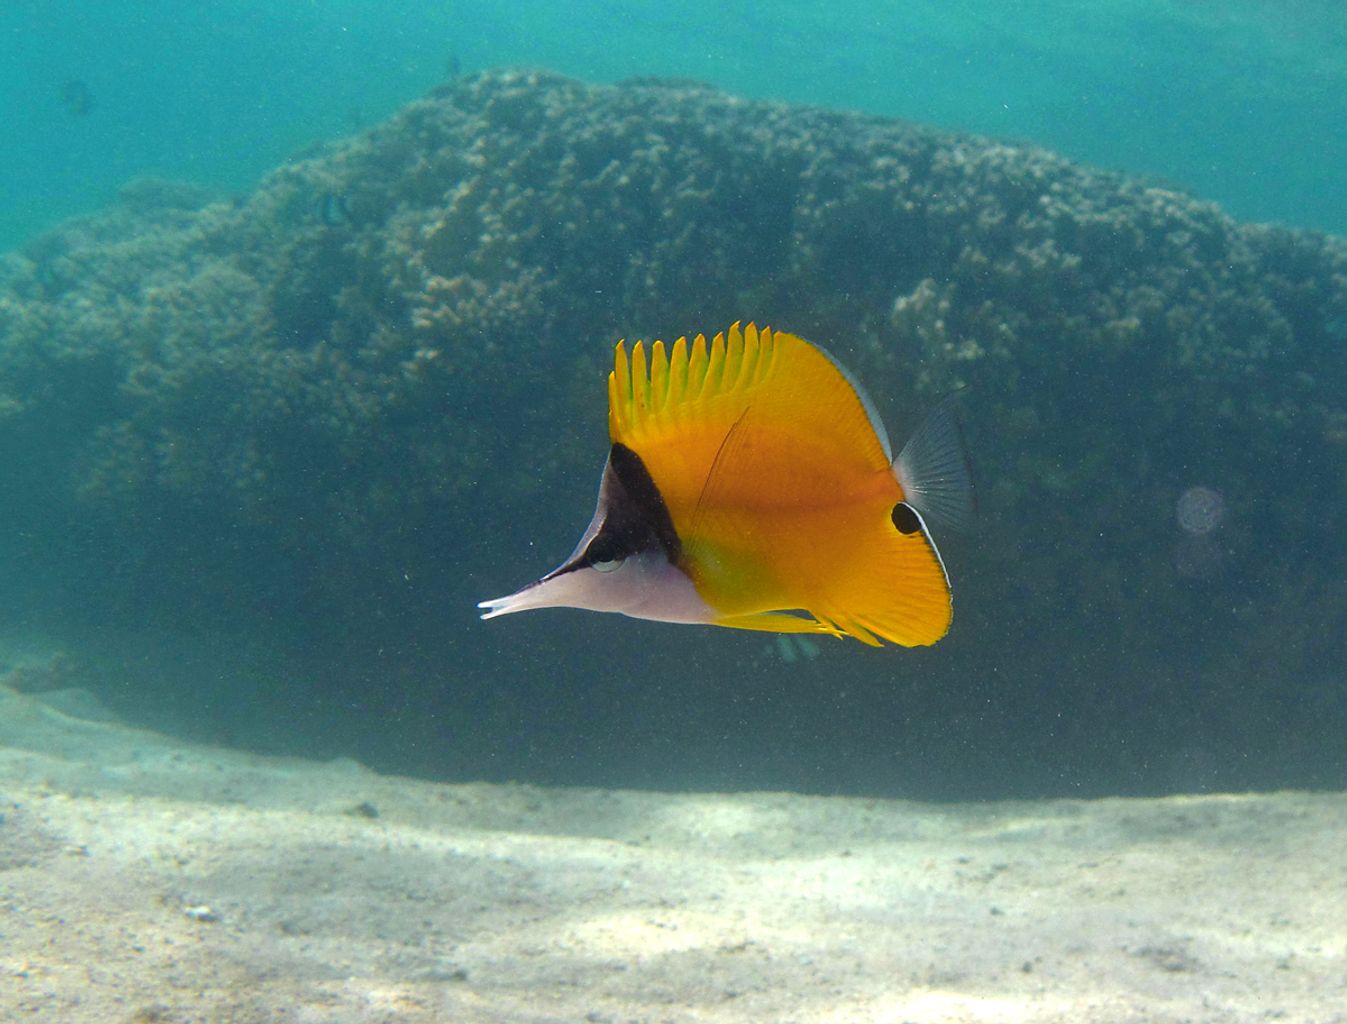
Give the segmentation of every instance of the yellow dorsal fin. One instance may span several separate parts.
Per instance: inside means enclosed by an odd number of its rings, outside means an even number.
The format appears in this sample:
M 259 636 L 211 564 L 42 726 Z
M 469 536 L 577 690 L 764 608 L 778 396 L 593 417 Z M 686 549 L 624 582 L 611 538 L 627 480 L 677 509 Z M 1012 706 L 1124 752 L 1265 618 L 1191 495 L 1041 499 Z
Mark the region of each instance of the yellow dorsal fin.
M 700 333 L 690 342 L 681 336 L 668 351 L 662 341 L 655 341 L 648 353 L 643 342 L 635 343 L 628 358 L 625 342 L 617 346 L 614 371 L 609 378 L 609 422 L 611 439 L 639 453 L 662 488 L 667 485 L 650 461 L 659 460 L 665 447 L 678 446 L 685 454 L 673 460 L 675 471 L 702 475 L 695 482 L 698 494 L 709 476 L 718 448 L 750 408 L 754 424 L 777 433 L 790 443 L 808 445 L 856 467 L 873 470 L 887 467 L 890 462 L 864 401 L 841 370 L 824 352 L 792 334 L 736 324 L 709 342 Z M 666 483 L 678 490 L 672 477 Z

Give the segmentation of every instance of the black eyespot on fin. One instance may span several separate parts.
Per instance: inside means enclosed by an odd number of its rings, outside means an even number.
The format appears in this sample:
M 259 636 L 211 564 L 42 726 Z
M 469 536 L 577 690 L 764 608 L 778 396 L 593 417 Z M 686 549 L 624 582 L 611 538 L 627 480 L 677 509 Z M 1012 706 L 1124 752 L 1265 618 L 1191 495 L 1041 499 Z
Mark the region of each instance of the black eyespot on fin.
M 897 530 L 904 535 L 910 535 L 921 530 L 921 520 L 915 510 L 905 502 L 898 502 L 892 510 L 891 515 L 892 522 Z

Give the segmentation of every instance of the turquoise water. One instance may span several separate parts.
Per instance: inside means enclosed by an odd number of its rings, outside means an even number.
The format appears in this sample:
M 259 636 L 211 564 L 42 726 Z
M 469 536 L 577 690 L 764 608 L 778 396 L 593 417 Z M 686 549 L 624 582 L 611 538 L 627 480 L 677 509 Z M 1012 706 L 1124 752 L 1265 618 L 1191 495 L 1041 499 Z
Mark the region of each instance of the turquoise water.
M 206 5 L 150 0 L 103 3 L 15 0 L 0 6 L 0 118 L 6 126 L 6 158 L 0 165 L 0 249 L 14 246 L 63 218 L 106 205 L 124 181 L 142 175 L 187 179 L 224 190 L 245 190 L 262 174 L 308 144 L 370 125 L 461 69 L 521 64 L 542 66 L 597 83 L 644 75 L 693 77 L 741 94 L 852 109 L 1046 145 L 1083 162 L 1155 176 L 1218 202 L 1237 217 L 1347 233 L 1347 132 L 1347 12 L 1329 0 L 1212 2 L 1151 0 L 867 3 L 622 3 L 478 2 L 374 4 L 356 1 L 270 3 L 224 0 Z M 88 112 L 73 112 L 62 90 L 71 81 L 87 85 Z
M 0 173 L 0 247 L 30 245 L 0 261 L 0 626 L 24 656 L 0 659 L 32 691 L 88 689 L 127 719 L 196 739 L 304 756 L 357 758 L 384 772 L 588 785 L 879 793 L 942 798 L 1343 785 L 1347 447 L 1347 253 L 1334 238 L 1240 227 L 1170 188 L 1218 202 L 1236 218 L 1347 232 L 1347 28 L 1330 4 L 912 4 L 879 16 L 871 4 L 572 5 L 143 3 L 0 6 L 0 111 L 10 129 Z M 606 449 L 604 377 L 616 338 L 721 328 L 742 316 L 825 343 L 868 384 L 897 442 L 947 390 L 971 383 L 965 406 L 982 510 L 972 532 L 939 539 L 954 581 L 957 626 L 936 648 L 878 652 L 839 642 L 806 649 L 770 637 L 556 611 L 480 623 L 474 602 L 508 592 L 560 562 L 585 524 Z M 825 113 L 749 106 L 683 87 L 580 90 L 554 79 L 474 73 L 522 63 L 601 83 L 648 75 L 703 80 L 730 93 L 814 105 Z M 32 242 L 62 219 L 111 205 L 127 181 L 147 175 L 204 184 L 235 199 L 202 208 L 191 191 L 142 182 L 109 217 Z M 995 148 L 832 111 L 853 110 L 1012 140 Z M 1143 174 L 1163 188 L 1137 188 L 1013 144 L 1049 145 L 1079 162 Z

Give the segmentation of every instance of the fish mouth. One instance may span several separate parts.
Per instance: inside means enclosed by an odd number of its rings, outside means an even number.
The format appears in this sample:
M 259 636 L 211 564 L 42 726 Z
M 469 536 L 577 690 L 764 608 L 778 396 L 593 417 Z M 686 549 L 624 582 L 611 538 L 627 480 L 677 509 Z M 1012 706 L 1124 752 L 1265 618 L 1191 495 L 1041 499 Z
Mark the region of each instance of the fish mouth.
M 513 611 L 521 610 L 516 607 L 512 607 L 516 594 L 504 597 L 490 599 L 477 603 L 476 608 L 485 610 L 480 618 L 484 620 L 507 614 Z
M 535 581 L 506 596 L 480 601 L 476 607 L 485 610 L 481 616 L 483 620 L 527 610 L 561 607 L 587 608 L 591 606 L 583 601 L 586 590 L 576 570 L 583 568 L 583 563 L 573 558 Z
M 485 620 L 504 615 L 537 608 L 552 607 L 557 604 L 541 585 L 546 582 L 547 576 L 509 595 L 479 602 L 475 607 L 484 610 L 481 619 Z

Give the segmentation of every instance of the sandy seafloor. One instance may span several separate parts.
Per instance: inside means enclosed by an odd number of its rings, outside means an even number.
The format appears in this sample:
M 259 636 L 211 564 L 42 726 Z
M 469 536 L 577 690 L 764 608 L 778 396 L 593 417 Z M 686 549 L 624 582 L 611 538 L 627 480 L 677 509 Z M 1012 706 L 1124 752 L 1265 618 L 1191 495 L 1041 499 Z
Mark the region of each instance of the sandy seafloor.
M 98 708 L 79 690 L 28 696 L 0 687 L 0 1021 L 82 1022 L 534 1022 L 1347 1021 L 1347 795 L 1292 793 L 951 805 L 766 793 L 678 795 L 479 784 L 451 785 L 380 776 L 352 762 L 311 763 L 194 746 L 97 718 Z

